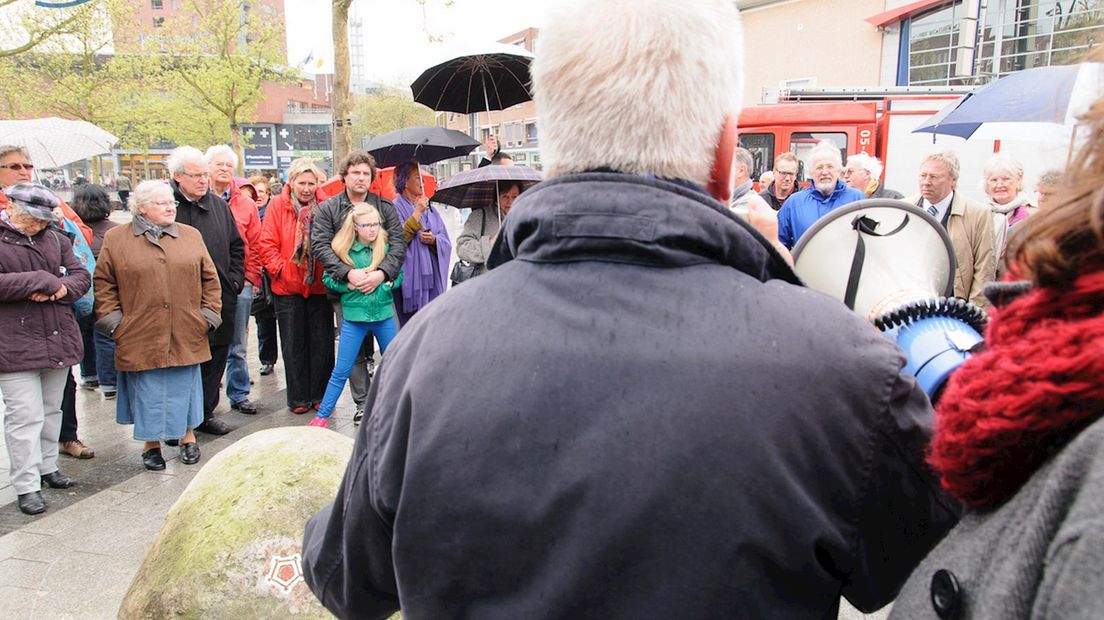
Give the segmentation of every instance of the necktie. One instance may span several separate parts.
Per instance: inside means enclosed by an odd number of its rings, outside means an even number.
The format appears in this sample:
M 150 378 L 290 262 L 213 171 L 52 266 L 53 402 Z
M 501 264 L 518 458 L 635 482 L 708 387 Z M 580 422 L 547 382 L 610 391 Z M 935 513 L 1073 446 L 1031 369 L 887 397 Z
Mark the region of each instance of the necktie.
M 927 210 L 932 217 L 937 217 L 938 212 L 935 206 L 930 204 L 927 208 Z

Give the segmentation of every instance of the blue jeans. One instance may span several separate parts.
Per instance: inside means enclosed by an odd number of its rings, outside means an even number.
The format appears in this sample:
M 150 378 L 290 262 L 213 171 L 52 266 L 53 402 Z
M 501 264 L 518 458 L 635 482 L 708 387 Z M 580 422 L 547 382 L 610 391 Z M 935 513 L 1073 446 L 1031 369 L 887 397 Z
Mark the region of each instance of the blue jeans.
M 366 335 L 371 332 L 379 344 L 381 355 L 385 352 L 390 343 L 397 333 L 398 327 L 395 318 L 392 317 L 382 321 L 372 322 L 343 321 L 335 366 L 328 382 L 323 400 L 317 413 L 318 417 L 326 418 L 330 417 L 343 390 L 357 358 Z
M 250 380 L 246 356 L 247 350 L 247 334 L 253 295 L 253 288 L 251 284 L 246 283 L 237 299 L 234 330 L 234 337 L 230 347 L 226 365 L 226 394 L 231 403 L 238 403 L 247 399 L 250 393 Z
M 116 372 L 114 360 L 115 344 L 112 338 L 101 333 L 94 329 L 95 315 L 90 315 L 86 317 L 78 317 L 77 322 L 81 332 L 84 345 L 84 356 L 80 363 L 81 379 L 96 378 L 101 387 L 113 388 L 116 384 Z

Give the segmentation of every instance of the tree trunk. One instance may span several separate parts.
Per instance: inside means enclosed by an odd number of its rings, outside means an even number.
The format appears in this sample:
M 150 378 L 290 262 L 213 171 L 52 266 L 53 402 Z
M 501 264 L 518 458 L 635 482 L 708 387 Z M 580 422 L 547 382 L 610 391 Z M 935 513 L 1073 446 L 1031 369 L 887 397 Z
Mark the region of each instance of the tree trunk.
M 238 166 L 235 173 L 240 176 L 244 176 L 245 163 L 244 154 L 241 137 L 242 137 L 240 125 L 234 121 L 231 125 L 231 146 L 238 160 Z
M 333 162 L 336 169 L 352 149 L 352 97 L 350 91 L 350 64 L 348 34 L 348 16 L 351 0 L 333 0 L 333 28 L 334 67 L 333 114 L 334 119 L 333 142 Z

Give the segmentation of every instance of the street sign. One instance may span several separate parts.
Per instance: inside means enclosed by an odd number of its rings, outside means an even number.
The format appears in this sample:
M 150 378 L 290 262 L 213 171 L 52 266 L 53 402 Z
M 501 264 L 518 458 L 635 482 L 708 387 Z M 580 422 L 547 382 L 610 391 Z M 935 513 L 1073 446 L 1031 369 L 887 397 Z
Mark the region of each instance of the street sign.
M 240 127 L 242 133 L 244 156 L 245 160 L 244 167 L 248 169 L 253 168 L 275 168 L 275 142 L 276 134 L 275 125 L 269 124 L 256 124 L 254 125 L 244 125 Z

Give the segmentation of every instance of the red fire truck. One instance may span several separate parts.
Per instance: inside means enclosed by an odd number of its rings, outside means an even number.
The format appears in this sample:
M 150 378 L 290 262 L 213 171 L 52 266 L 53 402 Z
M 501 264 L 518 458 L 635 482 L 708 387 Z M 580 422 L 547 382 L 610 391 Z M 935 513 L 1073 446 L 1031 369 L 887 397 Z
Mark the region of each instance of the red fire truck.
M 839 146 L 844 162 L 848 155 L 864 152 L 878 157 L 885 165 L 883 176 L 885 186 L 908 195 L 918 193 L 917 175 L 923 156 L 937 149 L 951 149 L 961 161 L 959 189 L 975 198 L 982 199 L 982 168 L 986 160 L 998 151 L 1011 153 L 1025 165 L 1025 185 L 1030 189 L 1041 172 L 1051 168 L 1062 167 L 1068 152 L 1068 144 L 1017 141 L 1013 135 L 999 140 L 962 139 L 957 137 L 912 132 L 931 116 L 969 91 L 971 87 L 920 88 L 913 87 L 813 89 L 780 91 L 777 102 L 746 107 L 739 117 L 740 145 L 752 152 L 755 162 L 754 178 L 772 167 L 775 156 L 786 151 L 794 153 L 800 162 L 799 179 L 804 183 L 810 149 L 822 140 L 829 140 Z

